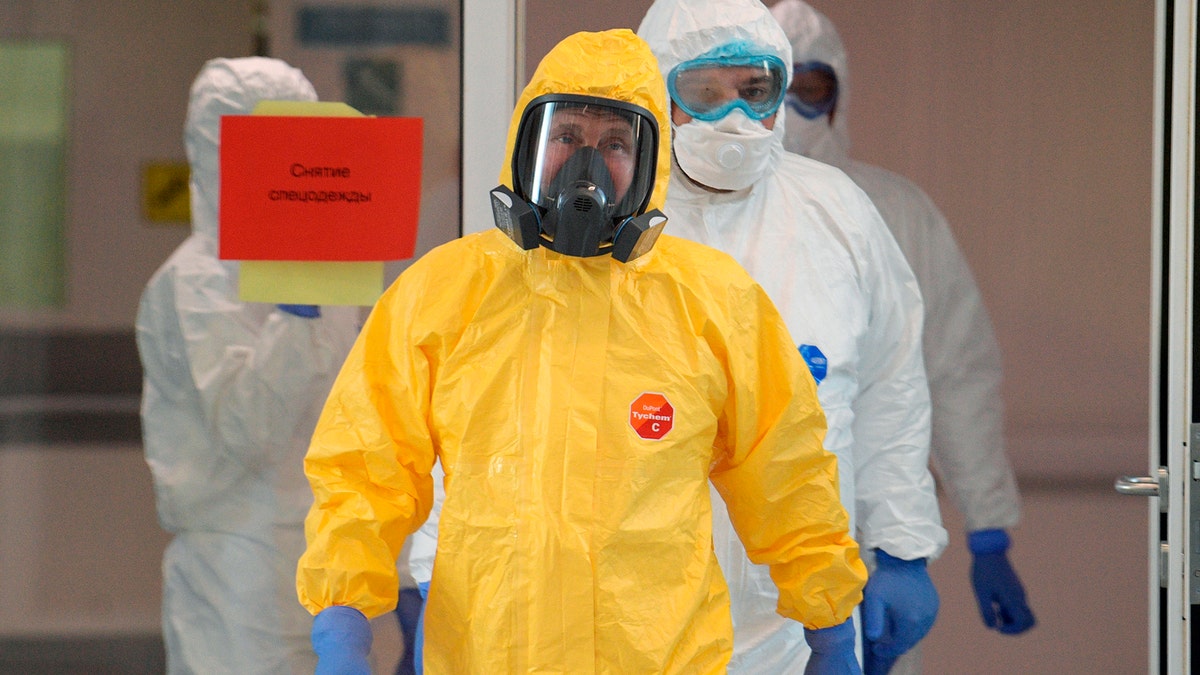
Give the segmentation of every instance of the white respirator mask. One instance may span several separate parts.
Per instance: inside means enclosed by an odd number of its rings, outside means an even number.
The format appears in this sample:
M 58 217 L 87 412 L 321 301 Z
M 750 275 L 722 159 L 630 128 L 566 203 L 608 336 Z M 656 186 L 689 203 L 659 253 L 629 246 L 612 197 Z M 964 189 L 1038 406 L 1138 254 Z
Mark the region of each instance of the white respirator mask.
M 767 172 L 776 142 L 774 133 L 760 122 L 753 120 L 740 109 L 735 108 L 717 121 L 692 120 L 684 124 L 672 126 L 674 137 L 672 146 L 678 165 L 689 178 L 703 186 L 724 190 L 740 190 L 751 186 Z

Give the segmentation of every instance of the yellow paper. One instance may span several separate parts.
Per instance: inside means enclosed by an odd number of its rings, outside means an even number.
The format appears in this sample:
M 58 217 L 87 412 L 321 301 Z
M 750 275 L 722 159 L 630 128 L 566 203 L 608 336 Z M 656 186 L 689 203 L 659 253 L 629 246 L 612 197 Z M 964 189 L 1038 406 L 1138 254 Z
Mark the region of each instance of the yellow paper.
M 249 302 L 265 302 L 279 304 L 336 305 L 373 305 L 383 291 L 384 262 L 318 262 L 296 261 L 240 261 L 239 299 Z
M 259 102 L 251 112 L 255 115 L 329 117 L 327 116 L 365 116 L 361 112 L 343 102 L 307 101 L 287 101 L 265 100 Z

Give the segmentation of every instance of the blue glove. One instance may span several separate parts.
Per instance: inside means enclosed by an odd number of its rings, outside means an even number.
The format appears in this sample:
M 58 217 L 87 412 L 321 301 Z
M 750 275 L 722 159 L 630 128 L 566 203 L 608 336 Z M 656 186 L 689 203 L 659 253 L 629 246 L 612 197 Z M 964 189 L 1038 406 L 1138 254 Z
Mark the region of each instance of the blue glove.
M 900 656 L 892 656 L 888 657 L 880 656 L 874 647 L 874 644 L 864 639 L 864 656 L 863 654 L 864 664 L 863 669 L 864 675 L 887 675 Z
M 855 654 L 855 630 L 852 618 L 839 625 L 821 629 L 813 629 L 805 628 L 805 639 L 812 652 L 805 668 L 804 675 L 858 675 L 862 673 Z
M 304 318 L 320 318 L 320 310 L 318 306 L 314 305 L 282 304 L 276 305 L 280 310 L 293 315 Z
M 372 635 L 369 623 L 364 614 L 358 610 L 347 606 L 331 606 L 318 613 L 313 622 L 311 641 L 318 660 L 314 675 L 371 675 L 368 657 L 372 641 Z
M 939 597 L 927 572 L 925 559 L 904 560 L 893 557 L 881 549 L 876 549 L 876 568 L 869 578 L 863 592 L 862 616 L 864 639 L 864 675 L 882 675 L 888 672 L 897 658 L 915 646 L 931 630 L 938 611 Z
M 987 529 L 968 533 L 968 547 L 973 557 L 971 572 L 972 582 L 984 624 L 1004 634 L 1020 634 L 1035 625 L 1035 618 L 1027 603 L 1023 586 L 1005 554 L 1012 543 L 1004 529 Z

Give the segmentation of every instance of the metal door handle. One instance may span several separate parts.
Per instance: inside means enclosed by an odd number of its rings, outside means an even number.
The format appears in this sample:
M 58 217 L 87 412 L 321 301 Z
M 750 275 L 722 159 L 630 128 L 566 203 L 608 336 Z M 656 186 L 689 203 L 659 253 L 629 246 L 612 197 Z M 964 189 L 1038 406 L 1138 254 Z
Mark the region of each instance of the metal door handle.
M 1168 478 L 1167 468 L 1159 466 L 1156 477 L 1144 476 L 1122 476 L 1117 478 L 1114 484 L 1116 491 L 1122 494 L 1149 497 L 1158 496 L 1160 500 L 1160 508 L 1163 512 L 1167 512 L 1167 492 L 1164 488 L 1160 493 L 1160 486 L 1165 488 Z
M 1156 496 L 1160 493 L 1158 489 L 1159 485 L 1157 480 L 1147 476 L 1142 477 L 1122 476 L 1116 479 L 1114 486 L 1117 492 L 1128 495 L 1141 496 Z

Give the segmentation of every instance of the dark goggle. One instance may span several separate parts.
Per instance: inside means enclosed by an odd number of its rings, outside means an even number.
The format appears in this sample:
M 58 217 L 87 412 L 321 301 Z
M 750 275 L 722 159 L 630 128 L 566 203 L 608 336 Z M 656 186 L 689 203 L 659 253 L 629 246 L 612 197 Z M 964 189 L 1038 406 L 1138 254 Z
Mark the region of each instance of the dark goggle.
M 838 98 L 839 89 L 837 77 L 832 67 L 827 63 L 815 61 L 794 64 L 792 81 L 787 91 L 786 100 L 788 107 L 807 119 L 812 120 L 829 113 L 834 109 Z

